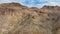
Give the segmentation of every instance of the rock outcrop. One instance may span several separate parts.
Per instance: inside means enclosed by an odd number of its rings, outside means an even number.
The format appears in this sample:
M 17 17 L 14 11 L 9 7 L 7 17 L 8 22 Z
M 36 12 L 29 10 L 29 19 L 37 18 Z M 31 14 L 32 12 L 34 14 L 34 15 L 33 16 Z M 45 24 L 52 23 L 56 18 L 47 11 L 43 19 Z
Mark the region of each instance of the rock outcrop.
M 0 34 L 60 34 L 60 7 L 58 6 L 45 6 L 40 9 L 39 9 L 35 7 L 29 8 L 18 3 L 13 3 L 15 2 L 12 3 L 8 3 L 0 4 Z

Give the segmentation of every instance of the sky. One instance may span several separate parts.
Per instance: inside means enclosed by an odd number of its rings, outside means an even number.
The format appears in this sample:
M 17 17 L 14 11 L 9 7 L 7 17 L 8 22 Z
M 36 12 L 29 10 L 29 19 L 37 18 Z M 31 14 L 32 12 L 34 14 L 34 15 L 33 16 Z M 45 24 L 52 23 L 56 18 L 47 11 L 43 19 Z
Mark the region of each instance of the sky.
M 60 0 L 0 0 L 0 3 L 5 3 L 16 2 L 29 7 L 38 7 L 39 8 L 45 6 L 43 5 L 53 6 L 57 6 L 55 5 L 60 6 Z

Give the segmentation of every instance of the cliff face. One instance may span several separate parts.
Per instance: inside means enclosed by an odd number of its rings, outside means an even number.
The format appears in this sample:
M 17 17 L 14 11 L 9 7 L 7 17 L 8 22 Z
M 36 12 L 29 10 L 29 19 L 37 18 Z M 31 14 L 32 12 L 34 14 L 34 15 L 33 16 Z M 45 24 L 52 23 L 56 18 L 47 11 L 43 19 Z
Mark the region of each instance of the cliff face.
M 18 3 L 3 3 L 5 4 L 0 4 L 0 34 L 60 34 L 60 7 L 56 6 L 44 6 L 43 8 L 39 9 L 35 7 L 29 8 L 25 6 L 21 5 Z

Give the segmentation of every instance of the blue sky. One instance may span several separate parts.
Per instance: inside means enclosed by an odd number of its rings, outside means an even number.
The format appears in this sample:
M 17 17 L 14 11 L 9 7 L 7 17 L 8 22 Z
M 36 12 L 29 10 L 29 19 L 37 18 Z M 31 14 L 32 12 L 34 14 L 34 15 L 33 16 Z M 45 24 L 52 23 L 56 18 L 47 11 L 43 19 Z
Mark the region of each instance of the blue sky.
M 13 2 L 17 2 L 21 4 L 29 7 L 34 7 L 32 6 L 37 7 L 39 7 L 37 8 L 44 6 L 44 5 L 55 6 L 57 5 L 60 6 L 60 0 L 0 0 L 0 3 L 4 3 Z

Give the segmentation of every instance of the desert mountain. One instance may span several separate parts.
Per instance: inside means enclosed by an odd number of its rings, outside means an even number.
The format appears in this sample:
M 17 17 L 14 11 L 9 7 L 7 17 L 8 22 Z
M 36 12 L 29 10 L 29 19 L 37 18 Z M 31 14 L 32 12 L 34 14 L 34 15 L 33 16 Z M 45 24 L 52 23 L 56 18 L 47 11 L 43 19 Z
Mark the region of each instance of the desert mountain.
M 6 3 L 0 4 L 0 34 L 60 34 L 60 7 L 58 6 L 45 6 L 40 9 L 36 8 L 37 7 L 32 7 L 30 8 L 22 5 L 18 3 L 13 3 L 15 2 L 11 3 Z

